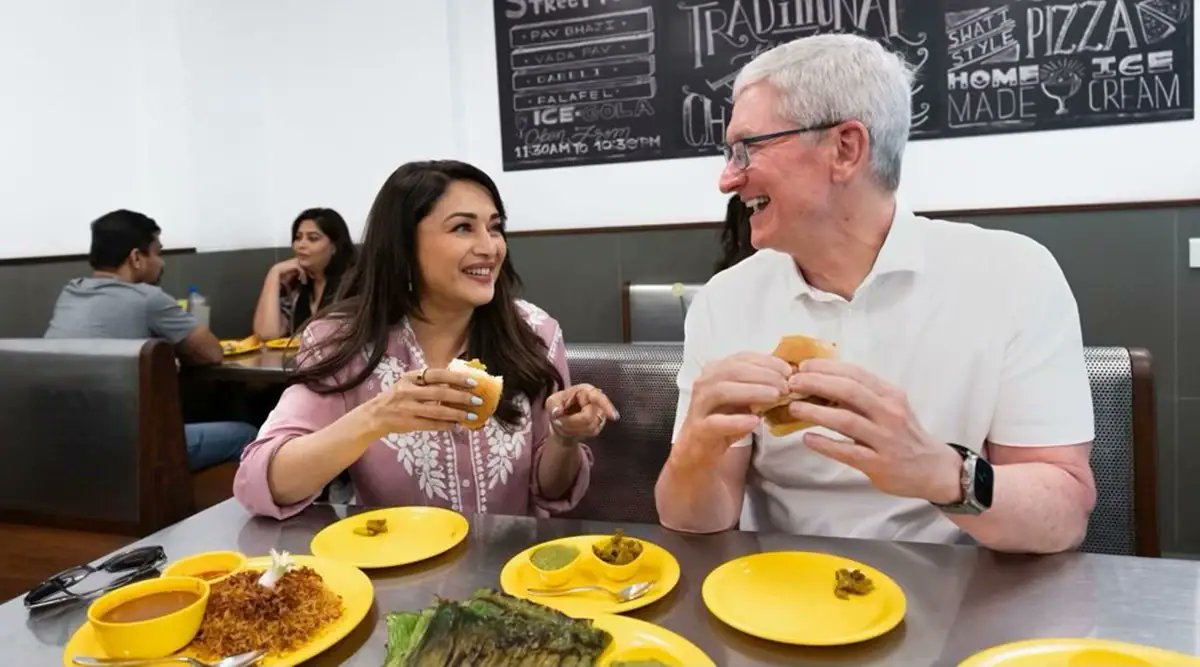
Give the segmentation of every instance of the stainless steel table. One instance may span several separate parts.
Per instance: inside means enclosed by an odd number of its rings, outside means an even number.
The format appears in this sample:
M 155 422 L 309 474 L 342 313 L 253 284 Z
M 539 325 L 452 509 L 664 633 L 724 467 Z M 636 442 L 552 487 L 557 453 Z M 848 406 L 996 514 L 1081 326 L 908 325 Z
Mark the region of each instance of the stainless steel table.
M 851 540 L 737 532 L 702 537 L 678 534 L 650 525 L 622 525 L 626 532 L 666 547 L 678 558 L 684 576 L 668 597 L 629 615 L 662 625 L 690 639 L 707 652 L 718 665 L 952 665 L 984 647 L 1034 637 L 1089 636 L 1137 642 L 1195 654 L 1200 644 L 1200 562 L 1073 554 L 1044 557 L 1002 555 L 973 547 Z M 793 647 L 753 638 L 721 624 L 704 606 L 699 591 L 705 575 L 722 562 L 744 554 L 775 550 L 829 551 L 871 564 L 892 576 L 906 592 L 909 606 L 905 621 L 892 632 L 876 640 L 849 647 L 815 648 Z M 446 554 L 426 562 L 402 568 L 368 571 L 376 587 L 376 603 L 369 616 L 350 636 L 308 664 L 377 667 L 383 663 L 386 635 L 381 616 L 389 611 L 421 608 L 438 596 L 462 599 L 479 587 L 498 587 L 499 570 L 514 553 L 543 540 L 574 534 L 610 532 L 617 525 L 597 522 L 475 515 L 466 541 Z M 340 506 L 317 506 L 286 522 L 251 517 L 231 500 L 140 541 L 163 545 L 172 559 L 203 550 L 230 548 L 261 555 L 272 547 L 307 554 L 309 540 L 320 528 L 359 510 Z M 60 665 L 62 647 L 85 619 L 83 607 L 32 617 L 18 599 L 0 606 L 0 665 Z
M 226 358 L 219 364 L 210 366 L 186 368 L 188 377 L 206 381 L 220 380 L 262 384 L 286 384 L 288 380 L 288 372 L 293 368 L 296 354 L 294 350 L 264 349 L 255 352 Z

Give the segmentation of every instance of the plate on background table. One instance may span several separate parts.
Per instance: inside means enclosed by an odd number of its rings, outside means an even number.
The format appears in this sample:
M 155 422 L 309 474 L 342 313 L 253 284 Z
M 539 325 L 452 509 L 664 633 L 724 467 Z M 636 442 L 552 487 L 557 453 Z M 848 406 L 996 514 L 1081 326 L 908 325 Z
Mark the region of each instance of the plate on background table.
M 1047 638 L 1021 641 L 994 647 L 973 655 L 961 663 L 960 667 L 1200 667 L 1200 657 L 1189 656 L 1150 646 L 1093 638 Z
M 410 564 L 431 558 L 449 550 L 461 542 L 467 536 L 469 525 L 465 516 L 452 510 L 436 507 L 412 506 L 387 508 L 359 513 L 330 525 L 316 534 L 310 542 L 310 550 L 314 555 L 350 564 L 360 568 L 384 568 Z M 385 520 L 387 532 L 369 536 L 358 534 L 354 530 L 365 528 L 368 520 Z
M 276 656 L 268 656 L 255 663 L 255 667 L 290 667 L 301 664 L 331 647 L 352 632 L 367 614 L 374 600 L 374 588 L 372 582 L 361 570 L 346 564 L 310 556 L 294 555 L 291 560 L 299 567 L 310 567 L 319 574 L 328 588 L 342 598 L 342 615 L 295 650 Z M 102 658 L 109 657 L 101 647 L 90 624 L 85 623 L 68 642 L 63 652 L 63 664 L 69 667 L 74 665 L 72 657 L 78 655 Z M 271 563 L 270 557 L 256 557 L 248 560 L 245 569 L 266 571 Z M 174 656 L 196 656 L 186 647 Z
M 666 596 L 677 584 L 681 575 L 679 563 L 670 552 L 656 544 L 634 537 L 643 544 L 642 564 L 636 573 L 624 581 L 612 581 L 605 578 L 588 560 L 592 544 L 609 540 L 612 535 L 578 535 L 549 541 L 534 545 L 516 555 L 505 564 L 500 574 L 500 583 L 504 593 L 551 607 L 576 618 L 591 617 L 603 614 L 619 614 L 646 606 Z M 614 591 L 636 582 L 655 581 L 654 587 L 641 597 L 622 603 L 606 593 L 598 591 L 576 593 L 560 596 L 533 595 L 528 592 L 529 588 L 540 589 L 548 587 L 541 580 L 529 560 L 532 553 L 540 548 L 552 544 L 567 544 L 579 550 L 581 562 L 569 580 L 558 588 L 591 585 L 602 586 Z
M 265 345 L 268 349 L 281 350 L 298 350 L 300 347 L 300 339 L 298 335 L 290 338 L 277 338 L 266 341 Z
M 262 341 L 255 336 L 251 336 L 237 340 L 219 340 L 223 354 L 227 357 L 245 354 L 259 350 L 263 347 Z
M 657 625 L 624 616 L 605 614 L 592 618 L 593 626 L 612 634 L 613 642 L 599 657 L 596 667 L 607 667 L 615 661 L 643 661 L 656 660 L 672 667 L 715 667 L 715 663 L 700 649 L 685 638 Z
M 766 552 L 738 558 L 720 565 L 707 576 L 702 587 L 702 597 L 706 606 L 719 620 L 747 634 L 778 642 L 800 645 L 823 646 L 850 644 L 878 637 L 897 626 L 906 613 L 906 598 L 902 589 L 887 575 L 867 565 L 833 554 L 805 552 Z M 872 581 L 874 589 L 864 595 L 850 595 L 844 600 L 835 595 L 836 574 L 839 569 L 858 569 Z

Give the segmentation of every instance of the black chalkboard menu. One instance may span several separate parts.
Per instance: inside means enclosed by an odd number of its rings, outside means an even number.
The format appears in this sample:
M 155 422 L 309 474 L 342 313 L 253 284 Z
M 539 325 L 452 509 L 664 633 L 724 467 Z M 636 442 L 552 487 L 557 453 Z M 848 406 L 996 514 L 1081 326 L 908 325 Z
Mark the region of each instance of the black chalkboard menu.
M 1193 118 L 1193 24 L 1188 0 L 702 0 L 495 0 L 495 27 L 505 170 L 700 156 L 718 153 L 730 114 L 732 83 L 741 66 L 763 51 L 801 36 L 827 32 L 855 32 L 880 40 L 919 68 L 913 96 L 913 139 L 936 138 Z

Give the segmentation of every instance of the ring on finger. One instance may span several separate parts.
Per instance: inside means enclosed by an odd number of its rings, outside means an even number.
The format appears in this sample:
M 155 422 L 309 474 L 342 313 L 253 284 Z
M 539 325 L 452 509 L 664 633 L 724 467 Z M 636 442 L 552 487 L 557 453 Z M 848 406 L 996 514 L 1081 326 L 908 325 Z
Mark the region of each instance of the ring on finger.
M 428 369 L 427 367 L 421 369 L 420 373 L 416 379 L 415 383 L 419 386 L 426 386 L 426 374 Z

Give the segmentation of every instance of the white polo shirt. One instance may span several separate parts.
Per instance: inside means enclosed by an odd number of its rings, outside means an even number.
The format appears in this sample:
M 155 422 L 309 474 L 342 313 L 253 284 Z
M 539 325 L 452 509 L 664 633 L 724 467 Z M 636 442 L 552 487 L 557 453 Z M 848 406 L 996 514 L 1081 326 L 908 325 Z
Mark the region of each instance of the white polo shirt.
M 856 364 L 905 390 L 918 420 L 934 438 L 980 451 L 986 441 L 1013 446 L 1069 445 L 1093 440 L 1093 414 L 1076 301 L 1052 254 L 1037 242 L 1017 234 L 915 216 L 899 209 L 873 268 L 850 301 L 807 285 L 790 256 L 766 249 L 714 277 L 696 296 L 686 318 L 684 360 L 678 379 L 680 391 L 674 432 L 677 436 L 690 401 L 692 384 L 706 364 L 743 351 L 770 353 L 783 335 L 801 334 L 837 343 L 839 359 Z M 923 500 L 890 496 L 876 490 L 861 472 L 813 452 L 802 444 L 802 432 L 779 438 L 761 427 L 740 446 L 754 446 L 740 526 L 748 530 L 777 530 L 805 534 L 935 542 L 959 542 L 963 533 L 935 507 Z

